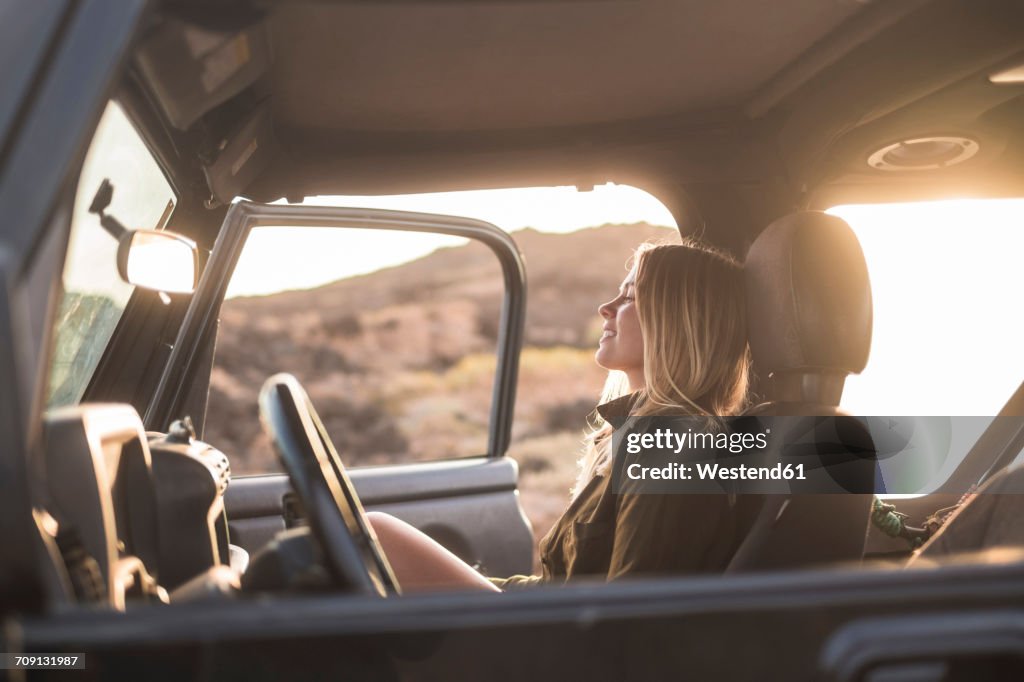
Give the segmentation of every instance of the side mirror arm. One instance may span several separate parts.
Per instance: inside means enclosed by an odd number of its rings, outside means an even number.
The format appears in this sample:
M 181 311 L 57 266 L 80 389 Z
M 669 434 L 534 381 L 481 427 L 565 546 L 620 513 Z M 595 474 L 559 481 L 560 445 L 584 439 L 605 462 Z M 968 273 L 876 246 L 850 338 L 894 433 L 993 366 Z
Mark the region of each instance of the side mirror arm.
M 109 180 L 105 178 L 98 189 L 88 209 L 90 213 L 96 214 L 99 218 L 101 226 L 112 236 L 119 241 L 123 240 L 130 231 L 118 220 L 113 216 L 105 213 L 106 208 L 111 204 L 113 193 L 113 187 Z

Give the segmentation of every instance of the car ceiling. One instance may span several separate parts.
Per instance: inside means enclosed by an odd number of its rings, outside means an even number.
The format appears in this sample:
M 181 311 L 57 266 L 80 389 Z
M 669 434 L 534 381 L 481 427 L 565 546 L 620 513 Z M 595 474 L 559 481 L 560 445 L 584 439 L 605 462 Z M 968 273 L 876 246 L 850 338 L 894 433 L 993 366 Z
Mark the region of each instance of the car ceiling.
M 709 218 L 762 221 L 798 207 L 959 195 L 999 196 L 1024 194 L 1024 84 L 991 84 L 989 74 L 1024 62 L 1024 3 L 1017 0 L 673 0 L 514 2 L 301 2 L 282 0 L 258 3 L 272 56 L 267 72 L 250 90 L 206 117 L 241 115 L 249 105 L 268 101 L 277 148 L 273 157 L 243 190 L 256 199 L 332 194 L 380 194 L 559 184 L 587 186 L 613 180 L 650 189 L 678 215 L 696 205 Z M 980 143 L 978 156 L 961 166 L 933 172 L 882 172 L 868 167 L 867 156 L 881 145 L 920 134 L 963 134 Z M 170 6 L 187 18 L 199 17 L 202 4 L 179 0 Z
M 398 10 L 392 4 L 286 7 L 272 18 L 271 35 L 275 58 L 272 73 L 276 119 L 289 129 L 310 132 L 442 132 L 522 130 L 620 122 L 737 105 L 821 37 L 863 8 L 860 3 L 787 0 L 768 3 L 773 30 L 766 32 L 764 11 L 750 11 L 750 0 L 671 0 L 650 2 L 460 3 L 405 5 Z

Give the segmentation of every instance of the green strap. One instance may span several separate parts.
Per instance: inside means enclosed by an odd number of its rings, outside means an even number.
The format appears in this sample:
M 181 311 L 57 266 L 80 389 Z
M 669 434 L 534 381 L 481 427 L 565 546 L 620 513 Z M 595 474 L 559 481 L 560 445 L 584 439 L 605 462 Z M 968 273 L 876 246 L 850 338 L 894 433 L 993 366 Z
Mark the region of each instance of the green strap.
M 896 511 L 895 505 L 885 503 L 876 496 L 873 501 L 871 516 L 872 523 L 884 533 L 891 537 L 902 537 L 910 542 L 914 549 L 923 543 L 924 538 L 916 536 L 916 533 L 908 533 L 905 524 L 906 515 Z

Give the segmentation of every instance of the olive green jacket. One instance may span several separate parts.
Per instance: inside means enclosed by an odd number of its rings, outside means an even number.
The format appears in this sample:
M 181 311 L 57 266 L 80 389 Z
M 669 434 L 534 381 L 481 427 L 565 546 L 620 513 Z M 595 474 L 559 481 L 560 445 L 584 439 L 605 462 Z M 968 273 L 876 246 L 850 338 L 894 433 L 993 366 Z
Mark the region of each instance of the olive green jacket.
M 544 583 L 562 583 L 581 576 L 600 577 L 609 580 L 640 574 L 712 573 L 724 570 L 756 513 L 749 500 L 718 494 L 664 494 L 614 493 L 610 475 L 594 477 L 573 501 L 552 528 L 539 543 L 542 571 L 540 576 L 517 576 L 490 579 L 499 587 L 508 590 Z M 604 420 L 611 421 L 614 417 L 628 414 L 634 398 L 631 394 L 597 407 Z

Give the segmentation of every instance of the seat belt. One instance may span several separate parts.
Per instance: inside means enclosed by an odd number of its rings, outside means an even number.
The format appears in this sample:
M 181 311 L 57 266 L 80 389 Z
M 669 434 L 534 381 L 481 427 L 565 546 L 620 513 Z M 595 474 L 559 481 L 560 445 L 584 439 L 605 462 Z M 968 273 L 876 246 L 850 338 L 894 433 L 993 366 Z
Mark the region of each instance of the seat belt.
M 1008 466 L 1013 462 L 1024 447 L 1024 381 L 1021 384 L 1000 411 L 997 417 L 1011 417 L 1019 419 L 1014 435 L 1010 437 L 995 459 L 994 463 L 978 482 L 979 486 Z
M 912 527 L 905 524 L 906 515 L 896 511 L 895 505 L 884 503 L 880 498 L 875 497 L 872 509 L 871 519 L 874 526 L 890 537 L 903 537 L 914 550 L 920 546 L 939 530 L 952 513 L 970 499 L 978 488 L 1013 462 L 1024 448 L 1024 382 L 1022 382 L 1000 411 L 996 418 L 1009 417 L 1020 419 L 1000 449 L 991 466 L 974 485 L 970 487 L 955 505 L 941 509 L 928 516 L 923 528 Z M 981 436 L 975 446 L 987 437 L 992 425 Z M 968 456 L 979 456 L 982 451 L 975 455 L 972 451 Z

